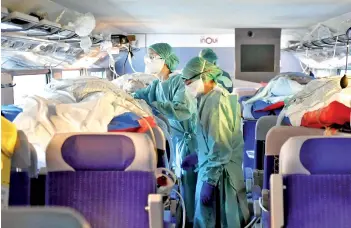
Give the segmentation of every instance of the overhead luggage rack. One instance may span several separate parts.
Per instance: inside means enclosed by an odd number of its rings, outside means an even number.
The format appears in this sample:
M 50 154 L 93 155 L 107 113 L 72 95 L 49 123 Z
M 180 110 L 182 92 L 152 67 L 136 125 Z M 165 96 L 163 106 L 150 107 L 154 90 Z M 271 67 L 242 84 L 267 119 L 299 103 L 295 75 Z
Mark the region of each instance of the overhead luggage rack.
M 23 13 L 17 12 L 12 12 L 2 19 L 1 28 L 1 32 L 15 32 L 24 31 L 29 29 L 33 27 L 37 24 L 39 23 L 39 19 L 36 17 L 28 15 Z
M 51 34 L 53 35 L 46 37 L 51 41 L 61 41 L 70 39 L 79 37 L 74 31 L 71 27 L 67 26 L 63 26 L 62 29 L 61 29 L 54 34 Z
M 28 31 L 27 36 L 45 36 L 54 34 L 58 33 L 61 29 L 62 28 L 60 24 L 54 22 L 48 21 L 50 20 L 42 19 L 44 20 L 40 20 L 38 24 L 32 27 L 31 30 Z
M 1 20 L 6 17 L 9 13 L 7 8 L 3 7 L 1 7 Z
M 339 47 L 343 47 L 347 45 L 348 40 L 350 41 L 347 36 L 343 34 L 344 35 L 335 36 L 318 40 L 301 42 L 294 44 L 285 49 L 285 50 L 289 51 L 293 51 L 311 49 L 317 49 L 328 48 Z

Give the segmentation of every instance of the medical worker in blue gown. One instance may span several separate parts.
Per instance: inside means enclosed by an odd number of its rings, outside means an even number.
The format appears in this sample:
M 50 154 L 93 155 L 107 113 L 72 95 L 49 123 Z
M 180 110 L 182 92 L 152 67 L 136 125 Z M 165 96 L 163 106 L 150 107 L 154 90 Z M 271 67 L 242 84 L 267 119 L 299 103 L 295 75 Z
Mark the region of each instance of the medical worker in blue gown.
M 197 152 L 190 155 L 185 158 L 182 164 L 182 168 L 187 170 L 197 166 L 198 172 L 195 200 L 195 209 L 194 228 L 214 228 L 219 215 L 220 227 L 240 228 L 249 220 L 249 212 L 247 202 L 242 168 L 243 154 L 243 138 L 240 125 L 240 108 L 237 96 L 229 94 L 222 86 L 218 84 L 218 78 L 222 76 L 222 71 L 215 65 L 200 57 L 197 57 L 190 60 L 183 70 L 183 76 L 187 89 L 192 96 L 197 98 L 197 110 L 198 114 L 197 133 L 197 139 L 198 147 Z M 216 207 L 220 208 L 220 212 L 216 211 Z
M 181 176 L 181 192 L 184 198 L 186 209 L 187 222 L 192 223 L 194 215 L 194 208 L 196 181 L 196 174 L 193 170 L 186 171 L 181 169 L 180 165 L 184 158 L 196 150 L 196 137 L 195 133 L 196 115 L 196 100 L 189 96 L 185 91 L 185 85 L 181 75 L 177 75 L 171 76 L 171 74 L 176 68 L 179 62 L 170 45 L 165 43 L 157 43 L 149 47 L 147 55 L 145 57 L 145 72 L 156 75 L 159 79 L 154 81 L 146 88 L 137 91 L 134 95 L 135 98 L 144 100 L 150 105 L 167 118 L 171 127 L 171 133 L 173 144 L 176 148 L 171 154 L 170 161 L 178 176 Z
M 228 90 L 229 94 L 233 92 L 233 84 L 232 80 L 230 76 L 226 71 L 222 70 L 222 76 L 217 79 L 218 83 Z M 202 50 L 201 51 L 199 54 L 199 57 L 201 57 L 214 64 L 218 66 L 217 62 L 218 60 L 218 58 L 216 54 L 213 50 L 209 48 L 206 48 Z

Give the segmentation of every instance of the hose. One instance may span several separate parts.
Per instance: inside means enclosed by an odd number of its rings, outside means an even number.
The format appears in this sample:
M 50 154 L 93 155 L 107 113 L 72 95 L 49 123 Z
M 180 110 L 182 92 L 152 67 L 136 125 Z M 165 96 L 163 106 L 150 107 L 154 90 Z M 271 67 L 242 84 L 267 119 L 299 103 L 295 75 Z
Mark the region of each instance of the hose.
M 180 198 L 182 206 L 183 211 L 182 216 L 183 214 L 182 223 L 182 228 L 185 228 L 185 224 L 186 214 L 185 204 L 183 199 L 180 193 L 173 189 L 172 191 L 174 191 Z

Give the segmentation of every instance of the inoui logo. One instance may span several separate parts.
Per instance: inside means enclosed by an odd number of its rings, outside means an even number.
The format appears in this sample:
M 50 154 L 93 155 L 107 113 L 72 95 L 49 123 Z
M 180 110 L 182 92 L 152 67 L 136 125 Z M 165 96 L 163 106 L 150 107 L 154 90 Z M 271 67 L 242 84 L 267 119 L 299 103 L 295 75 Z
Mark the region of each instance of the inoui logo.
M 201 37 L 200 42 L 200 43 L 204 43 L 209 44 L 218 43 L 218 38 L 206 37 Z

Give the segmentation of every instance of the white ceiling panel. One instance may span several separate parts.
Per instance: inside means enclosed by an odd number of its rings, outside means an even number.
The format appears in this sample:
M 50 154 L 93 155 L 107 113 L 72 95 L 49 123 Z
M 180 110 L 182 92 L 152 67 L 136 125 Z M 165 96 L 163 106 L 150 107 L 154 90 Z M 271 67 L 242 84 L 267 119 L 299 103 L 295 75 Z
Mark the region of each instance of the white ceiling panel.
M 37 9 L 45 9 L 48 13 L 51 20 L 55 20 L 56 18 L 64 8 L 69 9 L 61 21 L 66 21 L 73 20 L 74 17 L 73 10 L 81 13 L 89 12 L 93 13 L 97 19 L 98 23 L 96 31 L 112 32 L 143 33 L 231 33 L 234 28 L 250 27 L 263 28 L 273 27 L 287 29 L 304 28 L 309 27 L 318 23 L 346 13 L 351 12 L 351 0 L 314 0 L 310 1 L 292 0 L 239 0 L 235 1 L 221 0 L 214 1 L 200 0 L 180 0 L 176 1 L 132 0 L 127 1 L 113 0 L 29 0 L 2 0 L 2 6 L 27 13 Z

